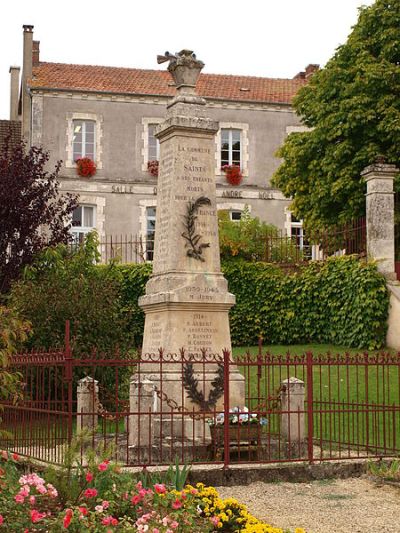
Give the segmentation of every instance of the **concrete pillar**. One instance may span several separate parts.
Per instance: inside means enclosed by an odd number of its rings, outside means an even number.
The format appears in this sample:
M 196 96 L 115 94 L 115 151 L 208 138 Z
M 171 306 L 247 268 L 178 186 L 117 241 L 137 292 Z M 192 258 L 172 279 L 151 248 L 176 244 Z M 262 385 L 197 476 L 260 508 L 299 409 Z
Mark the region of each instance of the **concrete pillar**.
M 375 259 L 378 263 L 378 270 L 382 273 L 389 279 L 396 280 L 395 267 L 394 214 L 394 197 L 393 184 L 395 176 L 399 171 L 394 165 L 386 164 L 380 158 L 377 162 L 365 168 L 362 174 L 367 184 L 366 203 L 367 237 L 367 252 L 369 257 Z
M 10 74 L 10 120 L 18 120 L 18 115 L 19 93 L 19 85 L 20 67 L 16 66 L 10 66 L 9 72 Z
M 136 375 L 132 375 L 130 383 L 130 403 L 128 419 L 128 442 L 129 446 L 149 446 L 152 444 L 154 432 L 154 417 L 152 413 L 157 410 L 157 397 L 154 383 L 150 379 Z
M 33 25 L 23 25 L 23 59 L 22 82 L 21 86 L 22 88 L 22 131 L 24 139 L 30 146 L 31 112 L 31 100 L 28 83 L 28 80 L 32 78 L 33 57 Z
M 291 443 L 303 440 L 305 436 L 305 415 L 304 411 L 305 391 L 305 386 L 304 382 L 294 377 L 282 381 L 281 386 L 281 437 Z
M 88 376 L 78 381 L 77 392 L 77 430 L 88 429 L 91 431 L 95 431 L 98 423 L 98 381 Z

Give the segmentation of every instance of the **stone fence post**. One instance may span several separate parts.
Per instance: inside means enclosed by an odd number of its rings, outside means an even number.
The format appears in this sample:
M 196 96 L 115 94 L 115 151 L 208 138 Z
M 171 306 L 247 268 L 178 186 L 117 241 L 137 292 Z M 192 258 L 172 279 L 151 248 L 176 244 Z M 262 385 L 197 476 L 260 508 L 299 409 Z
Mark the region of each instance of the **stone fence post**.
M 399 171 L 395 165 L 386 164 L 377 159 L 377 162 L 367 167 L 361 174 L 367 183 L 366 204 L 367 238 L 367 255 L 378 261 L 378 270 L 382 273 L 389 279 L 396 280 L 395 267 L 394 213 L 394 197 L 393 184 L 395 176 Z
M 77 430 L 88 429 L 92 431 L 96 430 L 98 422 L 98 381 L 88 376 L 78 381 L 77 392 Z
M 143 446 L 147 447 L 151 445 L 153 441 L 154 429 L 154 416 L 151 415 L 157 408 L 156 403 L 157 402 L 154 382 L 147 378 L 142 378 L 135 375 L 131 377 L 130 386 L 130 405 L 127 426 L 129 438 L 128 439 L 128 445 L 138 447 Z
M 304 411 L 305 395 L 305 386 L 304 382 L 294 377 L 282 381 L 281 386 L 281 436 L 290 443 L 301 441 L 305 438 L 305 415 Z

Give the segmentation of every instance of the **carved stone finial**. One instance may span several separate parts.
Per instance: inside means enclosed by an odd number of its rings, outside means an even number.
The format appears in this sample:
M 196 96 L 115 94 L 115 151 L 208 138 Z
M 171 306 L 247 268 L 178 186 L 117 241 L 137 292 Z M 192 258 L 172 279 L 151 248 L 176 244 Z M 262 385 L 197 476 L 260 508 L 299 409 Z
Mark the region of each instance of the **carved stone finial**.
M 377 164 L 384 164 L 388 161 L 387 160 L 385 156 L 380 154 L 375 157 L 374 163 Z
M 176 86 L 178 90 L 182 88 L 194 88 L 200 73 L 204 66 L 203 62 L 197 59 L 195 54 L 190 50 L 184 49 L 174 55 L 167 52 L 163 55 L 157 55 L 157 62 L 160 64 L 169 61 L 168 69 L 173 77 Z M 189 92 L 194 93 L 194 91 L 186 91 L 183 92 Z

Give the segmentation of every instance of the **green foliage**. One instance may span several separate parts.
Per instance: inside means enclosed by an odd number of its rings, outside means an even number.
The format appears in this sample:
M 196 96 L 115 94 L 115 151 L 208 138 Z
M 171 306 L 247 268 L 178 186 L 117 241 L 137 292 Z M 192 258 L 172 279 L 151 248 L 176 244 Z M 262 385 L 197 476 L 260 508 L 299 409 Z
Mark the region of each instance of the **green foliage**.
M 178 491 L 182 491 L 186 484 L 191 468 L 192 467 L 185 464 L 180 468 L 179 458 L 176 456 L 175 465 L 170 464 L 166 471 L 152 471 L 144 470 L 140 472 L 138 479 L 144 488 L 148 489 L 153 487 L 157 483 L 163 483 L 168 487 Z
M 277 268 L 263 264 L 236 263 L 224 265 L 224 273 L 228 281 L 229 289 L 236 295 L 237 303 L 231 310 L 230 317 L 232 341 L 234 345 L 255 344 L 259 335 L 269 344 L 290 344 L 310 342 L 330 343 L 352 347 L 375 349 L 385 345 L 386 325 L 389 298 L 384 277 L 377 272 L 376 266 L 372 263 L 361 262 L 351 255 L 339 258 L 331 258 L 324 262 L 312 262 L 298 273 L 288 276 L 281 273 Z
M 223 272 L 228 281 L 229 290 L 236 296 L 236 304 L 230 311 L 231 336 L 234 345 L 254 345 L 260 335 L 268 344 L 292 344 L 309 342 L 328 343 L 358 348 L 375 349 L 385 345 L 386 325 L 389 301 L 384 277 L 378 273 L 375 264 L 363 262 L 352 256 L 339 258 L 332 258 L 324 262 L 312 262 L 293 275 L 286 275 L 278 267 L 264 263 L 251 263 L 243 261 L 228 261 L 223 264 Z M 144 292 L 145 285 L 151 270 L 150 265 L 125 265 L 117 267 L 123 279 L 122 301 L 135 317 L 136 335 L 143 331 L 144 315 L 137 305 L 137 300 Z
M 264 260 L 285 262 L 289 263 L 301 259 L 295 244 L 291 239 L 281 235 L 279 229 L 273 225 L 267 224 L 261 221 L 257 217 L 253 218 L 250 214 L 247 205 L 239 221 L 232 221 L 229 216 L 229 212 L 222 210 L 218 211 L 219 240 L 221 260 L 240 259 L 251 261 L 260 261 Z
M 0 306 L 0 401 L 8 400 L 15 403 L 21 395 L 21 390 L 20 383 L 21 375 L 17 372 L 10 372 L 7 368 L 9 365 L 9 357 L 18 350 L 27 339 L 31 332 L 31 328 L 29 323 L 20 319 L 17 315 L 14 310 Z M 0 436 L 6 436 L 8 433 L 0 429 Z
M 110 352 L 118 346 L 122 351 L 133 345 L 133 337 L 129 329 L 129 311 L 123 307 L 121 296 L 123 280 L 116 265 L 112 263 L 103 267 L 95 266 L 98 255 L 98 243 L 96 234 L 89 234 L 86 239 L 85 244 L 74 251 L 63 245 L 45 250 L 32 265 L 26 268 L 22 279 L 12 287 L 10 301 L 23 317 L 32 323 L 34 334 L 31 338 L 30 345 L 36 347 L 53 347 L 64 343 L 65 322 L 68 318 L 71 322 L 72 347 L 75 355 L 93 349 Z
M 375 477 L 382 479 L 382 480 L 395 481 L 400 482 L 400 459 L 396 459 L 388 464 L 382 461 L 376 462 L 370 461 L 367 466 L 368 473 Z
M 389 163 L 400 165 L 400 45 L 399 33 L 400 21 L 400 5 L 399 1 L 377 0 L 372 6 L 360 8 L 359 19 L 346 43 L 338 48 L 335 54 L 323 69 L 314 74 L 307 85 L 300 90 L 293 102 L 295 110 L 309 131 L 289 135 L 277 155 L 285 160 L 274 176 L 273 184 L 281 189 L 286 196 L 293 198 L 292 208 L 296 216 L 303 218 L 309 227 L 321 226 L 346 221 L 365 212 L 365 183 L 360 175 L 362 170 L 379 155 L 383 155 Z M 400 180 L 398 175 L 396 187 L 400 191 Z

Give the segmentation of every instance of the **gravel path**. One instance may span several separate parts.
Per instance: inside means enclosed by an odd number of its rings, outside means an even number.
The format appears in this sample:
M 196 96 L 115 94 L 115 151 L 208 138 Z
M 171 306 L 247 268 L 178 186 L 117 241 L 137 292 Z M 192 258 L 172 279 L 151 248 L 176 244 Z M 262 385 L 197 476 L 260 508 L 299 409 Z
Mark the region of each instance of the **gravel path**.
M 217 487 L 222 498 L 233 497 L 246 504 L 252 514 L 272 525 L 294 531 L 295 527 L 302 527 L 309 533 L 400 533 L 400 489 L 392 486 L 379 486 L 365 478 L 353 478 L 342 480 L 325 480 L 306 483 L 269 483 L 257 482 L 247 486 Z

